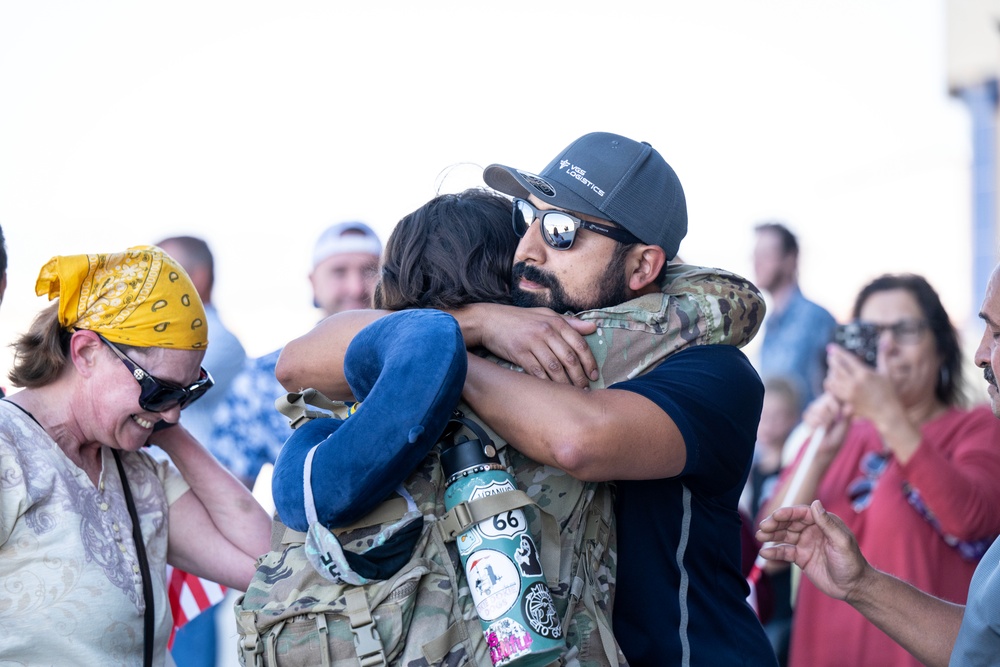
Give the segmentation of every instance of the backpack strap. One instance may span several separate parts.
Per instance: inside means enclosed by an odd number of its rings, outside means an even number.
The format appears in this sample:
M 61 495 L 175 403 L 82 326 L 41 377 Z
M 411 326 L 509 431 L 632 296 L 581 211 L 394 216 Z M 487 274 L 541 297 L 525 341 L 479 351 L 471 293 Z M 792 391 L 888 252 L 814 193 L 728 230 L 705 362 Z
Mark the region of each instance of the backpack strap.
M 584 542 L 594 542 L 593 555 L 591 565 L 592 572 L 596 570 L 607 546 L 610 538 L 613 513 L 614 512 L 612 486 L 610 482 L 604 482 L 597 485 L 594 496 L 588 511 L 587 523 L 584 535 Z
M 315 619 L 317 628 L 318 642 L 320 647 L 321 667 L 330 667 L 331 663 L 331 659 L 328 639 L 329 631 L 325 613 L 317 613 Z M 274 665 L 277 665 L 277 661 L 275 661 Z
M 285 620 L 282 620 L 272 628 L 271 632 L 267 634 L 266 640 L 265 651 L 267 658 L 265 666 L 278 665 L 276 643 L 279 635 L 286 622 Z
M 463 621 L 456 621 L 450 625 L 448 629 L 443 634 L 424 644 L 421 647 L 425 658 L 430 665 L 436 665 L 442 663 L 454 646 L 465 641 L 469 638 Z
M 444 514 L 437 523 L 445 542 L 451 542 L 475 524 L 503 513 L 533 505 L 537 508 L 541 522 L 541 534 L 540 559 L 547 585 L 551 588 L 557 588 L 559 584 L 559 530 L 557 522 L 551 514 L 540 507 L 523 490 L 510 490 L 469 501 L 463 501 Z
M 373 510 L 350 525 L 333 529 L 334 534 L 340 534 L 362 528 L 369 527 L 385 523 L 393 523 L 400 520 L 410 509 L 406 499 L 400 495 L 394 495 L 384 501 Z
M 240 636 L 238 647 L 243 664 L 247 667 L 263 667 L 264 663 L 263 656 L 263 647 L 257 625 L 257 616 L 255 611 L 251 610 L 237 609 L 236 618 Z
M 298 531 L 288 527 L 284 527 L 284 531 L 280 537 L 280 545 L 293 545 L 304 544 L 307 537 L 307 533 L 300 531 Z
M 595 581 L 597 572 L 611 536 L 611 521 L 614 509 L 613 502 L 612 483 L 605 482 L 597 484 L 587 515 L 583 541 L 584 549 L 570 587 L 569 603 L 563 621 L 563 628 L 567 626 L 580 599 L 596 622 L 602 646 L 610 664 L 614 665 L 618 664 L 619 649 L 610 624 L 605 614 L 596 606 L 597 586 Z
M 602 646 L 607 657 L 611 665 L 618 664 L 618 655 L 619 651 L 617 643 L 614 637 L 613 630 L 606 617 L 596 606 L 594 600 L 594 596 L 588 592 L 584 597 L 585 605 L 597 622 L 598 631 L 600 636 Z M 587 584 L 587 588 L 592 588 L 592 582 Z
M 330 531 L 339 536 L 344 533 L 363 528 L 399 521 L 407 512 L 409 507 L 405 498 L 398 496 L 393 496 L 382 503 L 371 512 L 350 525 L 333 529 Z M 282 545 L 295 544 L 301 544 L 306 541 L 307 533 L 302 531 L 298 531 L 284 525 L 277 516 L 272 521 L 272 549 L 280 550 Z
M 387 663 L 382 644 L 364 589 L 360 587 L 347 587 L 345 594 L 347 609 L 351 630 L 354 635 L 354 642 L 361 667 L 386 667 Z
M 270 541 L 271 549 L 277 551 L 283 549 L 283 545 L 291 542 L 286 541 L 285 537 L 291 529 L 287 528 L 276 513 L 272 518 L 271 540 Z
M 300 392 L 294 392 L 278 397 L 275 401 L 275 408 L 289 419 L 290 427 L 294 429 L 315 418 L 346 417 L 352 410 L 350 405 L 344 402 L 330 399 L 316 389 L 308 388 Z M 311 411 L 310 406 L 320 409 Z
M 453 541 L 472 526 L 499 514 L 536 504 L 526 493 L 520 490 L 513 490 L 482 497 L 476 500 L 464 501 L 456 505 L 439 519 L 439 526 L 442 531 L 445 541 Z

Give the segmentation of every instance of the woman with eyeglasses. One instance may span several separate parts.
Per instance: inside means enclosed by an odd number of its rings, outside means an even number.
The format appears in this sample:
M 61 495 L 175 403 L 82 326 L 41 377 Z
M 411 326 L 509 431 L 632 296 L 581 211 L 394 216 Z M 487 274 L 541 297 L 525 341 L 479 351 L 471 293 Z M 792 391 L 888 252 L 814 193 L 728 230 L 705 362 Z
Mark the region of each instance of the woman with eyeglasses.
M 962 393 L 962 360 L 958 337 L 935 290 L 920 275 L 882 275 L 860 290 L 853 309 L 857 338 L 869 337 L 874 347 L 875 367 L 863 361 L 864 345 L 853 353 L 838 345 L 828 345 L 825 392 L 807 408 L 803 419 L 821 439 L 810 457 L 808 442 L 759 516 L 764 517 L 780 505 L 807 504 L 818 497 L 827 510 L 841 517 L 858 538 L 858 544 L 873 565 L 943 599 L 964 605 L 975 566 L 1000 529 L 1000 428 L 987 405 L 965 408 Z M 855 666 L 916 666 L 920 663 L 850 606 L 824 595 L 803 577 L 800 584 L 793 617 L 789 663 L 792 667 Z M 784 497 L 794 477 L 802 482 L 794 498 Z
M 9 378 L 19 390 L 0 402 L 0 664 L 163 665 L 172 622 L 165 581 L 165 563 L 231 587 L 245 590 L 254 571 L 256 557 L 267 550 L 271 520 L 250 493 L 178 424 L 182 409 L 211 389 L 212 378 L 200 365 L 209 339 L 203 305 L 182 267 L 156 247 L 140 246 L 116 253 L 53 257 L 41 270 L 35 291 L 57 301 L 39 313 L 29 330 L 14 342 L 15 358 Z M 168 453 L 173 464 L 153 457 L 143 447 L 154 443 Z

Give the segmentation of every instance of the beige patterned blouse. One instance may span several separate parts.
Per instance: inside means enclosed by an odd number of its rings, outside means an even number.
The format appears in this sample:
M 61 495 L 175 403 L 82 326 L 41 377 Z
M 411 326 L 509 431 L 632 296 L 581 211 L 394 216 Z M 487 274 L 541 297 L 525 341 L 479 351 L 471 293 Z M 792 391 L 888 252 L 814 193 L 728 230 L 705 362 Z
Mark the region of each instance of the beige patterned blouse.
M 140 665 L 142 661 L 144 604 L 142 598 L 142 582 L 132 535 L 132 526 L 112 451 L 102 448 L 103 466 L 97 487 L 30 416 L 9 401 L 0 401 L 0 665 Z M 167 508 L 189 488 L 172 464 L 156 461 L 145 452 L 122 452 L 122 461 L 136 503 L 153 581 L 156 627 L 155 665 L 164 665 L 171 618 L 166 596 Z

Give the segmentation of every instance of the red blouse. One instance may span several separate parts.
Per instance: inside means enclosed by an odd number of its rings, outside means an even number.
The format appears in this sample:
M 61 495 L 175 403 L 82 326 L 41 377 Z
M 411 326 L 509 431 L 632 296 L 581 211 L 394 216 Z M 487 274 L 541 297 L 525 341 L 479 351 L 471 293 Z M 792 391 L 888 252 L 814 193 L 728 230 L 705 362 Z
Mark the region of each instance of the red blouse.
M 863 554 L 874 567 L 890 573 L 931 594 L 964 605 L 976 563 L 965 560 L 906 498 L 906 485 L 917 491 L 945 534 L 968 541 L 1000 535 L 1000 424 L 987 405 L 968 410 L 951 409 L 922 427 L 922 444 L 904 467 L 889 455 L 864 510 L 855 510 L 858 491 L 868 487 L 878 461 L 869 454 L 883 452 L 882 440 L 872 423 L 860 420 L 851 426 L 844 443 L 821 482 L 817 494 L 827 510 L 841 517 L 855 534 Z M 917 667 L 921 664 L 846 603 L 828 597 L 801 576 L 794 612 L 789 667 L 851 666 L 856 667 Z M 855 490 L 853 501 L 847 489 Z

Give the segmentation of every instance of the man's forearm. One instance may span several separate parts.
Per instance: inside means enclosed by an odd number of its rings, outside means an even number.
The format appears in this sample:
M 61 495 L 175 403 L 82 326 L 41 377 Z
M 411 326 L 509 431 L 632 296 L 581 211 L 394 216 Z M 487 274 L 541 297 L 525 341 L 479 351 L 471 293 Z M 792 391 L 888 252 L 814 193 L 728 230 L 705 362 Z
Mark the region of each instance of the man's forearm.
M 483 345 L 483 333 L 487 324 L 489 308 L 490 304 L 486 304 L 486 308 L 481 307 L 485 304 L 472 303 L 455 309 L 446 311 L 457 320 L 468 350 Z
M 684 441 L 676 426 L 663 410 L 647 399 L 632 392 L 614 389 L 584 390 L 571 385 L 556 383 L 506 369 L 471 354 L 463 397 L 482 420 L 525 455 L 541 463 L 554 466 L 582 480 L 647 479 L 675 476 L 683 469 L 686 459 Z
M 934 597 L 891 575 L 873 569 L 868 581 L 858 587 L 857 592 L 848 597 L 848 602 L 877 627 L 926 665 L 930 667 L 947 667 L 964 614 L 964 607 Z
M 532 399 L 530 393 L 526 395 L 520 374 L 469 353 L 469 366 L 462 398 L 475 410 L 475 414 L 507 441 L 513 444 L 523 453 L 537 462 L 565 469 L 553 454 L 551 445 L 547 444 L 541 425 L 535 424 L 533 417 L 524 411 Z
M 287 391 L 294 392 L 313 387 L 334 400 L 350 400 L 354 398 L 345 377 L 343 364 L 347 349 L 353 339 L 364 327 L 391 312 L 384 310 L 355 310 L 336 314 L 326 318 L 305 334 L 287 343 L 281 352 L 275 370 L 277 380 Z M 478 307 L 482 304 L 472 304 L 449 312 L 458 322 L 467 346 L 472 347 L 480 345 L 486 310 Z
M 325 319 L 304 335 L 289 342 L 282 350 L 275 369 L 276 378 L 287 391 L 296 392 L 306 388 L 314 388 L 330 398 L 337 400 L 351 400 L 353 396 L 345 378 L 343 364 L 347 348 L 358 332 L 368 324 L 386 315 L 390 311 L 370 310 L 355 310 L 336 314 Z

